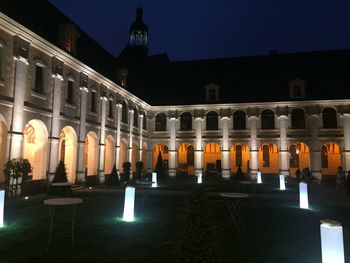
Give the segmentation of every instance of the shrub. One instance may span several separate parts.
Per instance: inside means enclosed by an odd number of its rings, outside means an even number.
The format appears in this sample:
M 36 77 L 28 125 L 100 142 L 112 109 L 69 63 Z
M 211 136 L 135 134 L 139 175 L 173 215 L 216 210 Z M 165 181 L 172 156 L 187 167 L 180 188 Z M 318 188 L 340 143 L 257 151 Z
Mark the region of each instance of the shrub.
M 116 167 L 115 163 L 112 170 L 112 171 L 110 175 L 106 176 L 106 185 L 110 185 L 112 186 L 119 185 L 120 183 Z
M 154 171 L 157 173 L 157 177 L 160 179 L 162 179 L 166 178 L 167 175 L 165 171 L 164 166 L 163 160 L 160 151 L 157 159 L 156 166 Z
M 184 233 L 183 237 L 181 241 L 177 257 L 177 262 L 182 263 L 188 262 L 189 263 L 195 262 L 206 263 L 211 263 L 217 261 L 214 249 L 213 247 L 208 215 L 207 204 L 205 193 L 201 188 L 197 188 L 191 195 L 188 201 L 188 204 L 186 217 Z
M 129 162 L 124 162 L 122 166 L 123 168 L 123 173 L 121 175 L 120 181 L 122 182 L 126 182 L 129 181 L 130 177 L 130 173 L 131 163 Z
M 63 161 L 60 161 L 55 171 L 54 177 L 52 182 L 54 183 L 59 182 L 65 182 L 69 181 L 67 179 L 65 167 Z
M 141 179 L 144 165 L 142 161 L 137 161 L 136 164 L 136 171 L 134 179 L 136 180 L 140 180 Z

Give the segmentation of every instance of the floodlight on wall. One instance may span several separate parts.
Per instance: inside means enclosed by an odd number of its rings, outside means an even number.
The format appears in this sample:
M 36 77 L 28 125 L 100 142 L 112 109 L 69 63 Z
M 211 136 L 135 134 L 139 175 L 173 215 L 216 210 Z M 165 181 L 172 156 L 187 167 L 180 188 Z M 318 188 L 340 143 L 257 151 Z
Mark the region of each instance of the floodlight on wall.
M 308 192 L 307 183 L 303 182 L 300 182 L 299 185 L 299 194 L 300 208 L 305 209 L 309 209 L 308 198 Z
M 154 172 L 152 174 L 152 187 L 151 185 L 152 188 L 157 187 L 157 174 L 158 173 Z
M 257 183 L 259 184 L 263 183 L 262 182 L 261 172 L 258 172 L 257 175 Z
M 197 176 L 197 184 L 202 184 L 202 173 L 198 173 Z
M 281 190 L 286 190 L 285 183 L 285 176 L 283 175 L 279 175 L 280 189 Z
M 325 219 L 321 221 L 320 230 L 321 240 L 322 263 L 345 263 L 344 254 L 343 235 L 343 231 L 342 227 L 340 223 L 333 220 Z
M 2 190 L 0 192 L 0 227 L 3 227 L 4 225 L 4 206 L 5 192 L 6 191 Z
M 125 188 L 125 195 L 124 206 L 123 221 L 130 222 L 134 221 L 134 211 L 135 193 L 135 187 L 131 187 L 129 186 Z

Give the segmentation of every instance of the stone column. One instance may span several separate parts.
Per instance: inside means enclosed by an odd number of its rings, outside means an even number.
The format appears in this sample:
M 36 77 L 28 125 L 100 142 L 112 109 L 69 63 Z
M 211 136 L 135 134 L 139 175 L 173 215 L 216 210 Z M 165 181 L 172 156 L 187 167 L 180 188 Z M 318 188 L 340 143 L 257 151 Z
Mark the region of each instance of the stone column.
M 25 123 L 24 122 L 24 100 L 27 80 L 27 76 L 29 49 L 29 43 L 23 40 L 16 36 L 14 39 L 14 54 L 15 64 L 14 83 L 13 104 L 11 126 L 12 127 L 9 131 L 10 144 L 9 151 L 9 155 L 10 159 L 14 158 L 18 158 L 22 156 L 23 132 Z
M 115 164 L 117 169 L 118 175 L 120 174 L 119 168 L 120 156 L 120 132 L 121 124 L 122 108 L 122 104 L 118 103 L 117 105 L 116 103 L 117 114 L 116 119 L 117 123 L 116 140 L 116 152 L 115 156 L 116 156 Z
M 343 160 L 344 163 L 343 168 L 345 171 L 349 171 L 350 169 L 350 112 L 348 113 L 344 113 L 343 116 L 343 125 L 344 141 Z
M 290 173 L 289 168 L 289 154 L 287 138 L 288 118 L 288 107 L 278 107 L 277 109 L 277 113 L 279 122 L 280 132 L 280 139 L 279 160 L 279 166 L 280 174 L 282 174 L 288 177 Z
M 80 78 L 80 92 L 81 90 L 80 99 L 80 120 L 78 146 L 78 161 L 77 182 L 81 183 L 85 182 L 85 165 L 84 161 L 85 155 L 85 150 L 86 128 L 86 124 L 87 108 L 88 78 L 85 74 L 81 73 Z
M 221 160 L 222 158 L 222 176 L 225 180 L 230 178 L 230 158 L 229 137 L 229 133 L 228 135 L 229 129 L 230 114 L 229 110 L 225 109 L 220 111 L 221 119 L 222 139 Z
M 176 119 L 177 115 L 176 111 L 170 111 L 169 114 L 169 132 L 170 136 L 169 151 L 169 176 L 171 177 L 175 177 L 176 175 L 176 161 L 177 157 L 176 144 Z
M 259 151 L 258 146 L 257 131 L 258 119 L 259 121 L 258 114 L 258 109 L 249 109 L 248 114 L 249 121 L 250 127 L 250 170 L 252 178 L 255 178 L 257 173 L 259 169 Z
M 202 129 L 204 117 L 204 110 L 202 109 L 200 110 L 195 110 L 194 113 L 194 122 L 195 136 L 196 136 L 194 148 L 195 150 L 194 158 L 195 174 L 204 172 L 203 171 L 203 155 L 202 134 Z
M 101 114 L 100 129 L 100 133 L 99 152 L 99 169 L 98 167 L 99 180 L 100 184 L 103 184 L 105 180 L 104 172 L 105 148 L 105 134 L 106 114 L 106 106 L 108 99 L 106 95 L 102 94 L 100 98 L 101 100 Z
M 144 116 L 145 115 L 141 114 L 139 116 L 139 126 L 138 124 L 139 128 L 139 150 L 138 161 L 142 161 L 143 145 L 143 120 Z M 144 164 L 144 169 L 146 165 L 147 164 Z
M 134 111 L 133 109 L 129 109 L 129 134 L 128 151 L 128 160 L 131 164 L 132 160 L 132 141 L 133 137 L 132 132 L 133 128 L 134 116 Z
M 53 87 L 52 110 L 51 131 L 50 135 L 50 139 L 51 143 L 50 142 L 49 171 L 49 179 L 53 178 L 54 173 L 56 168 L 58 164 L 58 150 L 60 130 L 61 129 L 60 124 L 61 97 L 61 93 L 63 80 L 63 76 L 62 70 L 59 71 L 58 69 L 63 69 L 63 63 L 59 61 L 55 58 L 53 58 Z
M 321 162 L 321 147 L 319 141 L 320 114 L 317 107 L 311 109 L 309 120 L 309 126 L 311 130 L 311 139 L 310 154 L 311 168 L 312 176 L 316 177 L 319 179 L 323 178 L 322 177 Z

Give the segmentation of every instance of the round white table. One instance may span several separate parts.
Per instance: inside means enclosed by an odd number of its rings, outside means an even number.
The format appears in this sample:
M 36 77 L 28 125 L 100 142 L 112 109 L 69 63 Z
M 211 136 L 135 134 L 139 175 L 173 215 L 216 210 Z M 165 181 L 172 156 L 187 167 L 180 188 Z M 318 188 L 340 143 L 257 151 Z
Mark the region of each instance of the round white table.
M 50 198 L 52 199 L 48 199 L 44 200 L 44 204 L 49 206 L 50 225 L 49 230 L 49 235 L 48 242 L 46 248 L 46 253 L 47 253 L 51 242 L 54 218 L 55 207 L 58 206 L 73 206 L 72 220 L 71 229 L 71 236 L 73 251 L 75 251 L 74 234 L 74 227 L 76 212 L 76 206 L 83 203 L 83 200 L 80 198 Z
M 239 233 L 240 233 L 240 225 L 244 226 L 243 222 L 240 216 L 239 212 L 244 200 L 248 198 L 249 196 L 248 194 L 242 193 L 224 192 L 219 194 L 224 200 L 226 204 L 229 213 L 229 217 L 224 227 L 224 229 L 234 225 Z

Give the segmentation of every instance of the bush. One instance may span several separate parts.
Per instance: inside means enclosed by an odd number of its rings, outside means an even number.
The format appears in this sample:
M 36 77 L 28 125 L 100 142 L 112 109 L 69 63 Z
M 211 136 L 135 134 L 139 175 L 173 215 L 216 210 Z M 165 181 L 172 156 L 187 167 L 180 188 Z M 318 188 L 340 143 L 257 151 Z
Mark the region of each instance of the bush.
M 120 181 L 122 182 L 126 182 L 129 181 L 130 177 L 130 175 L 131 163 L 129 162 L 124 162 L 122 166 L 123 166 L 123 173 L 121 175 Z
M 157 174 L 158 179 L 163 179 L 167 177 L 167 175 L 165 171 L 164 166 L 163 160 L 160 151 L 159 153 L 156 164 L 155 170 L 154 170 Z
M 207 206 L 207 201 L 204 190 L 198 187 L 191 195 L 188 201 L 188 205 L 185 224 L 184 234 L 182 239 L 180 245 L 177 258 L 177 262 L 182 263 L 198 263 L 208 263 L 217 262 L 215 253 L 212 242 L 212 238 L 209 224 L 207 223 L 209 222 Z
M 23 187 L 21 187 L 28 178 L 29 173 L 32 171 L 31 165 L 27 159 L 20 158 L 16 158 L 14 159 L 8 160 L 5 166 L 4 172 L 5 176 L 5 185 L 6 195 L 9 193 L 16 196 L 21 194 L 22 193 L 21 188 Z M 12 178 L 13 179 L 11 185 L 10 184 L 10 178 Z
M 137 180 L 141 180 L 143 169 L 144 165 L 142 161 L 138 161 L 137 163 L 136 161 L 136 170 L 135 175 L 133 179 Z
M 238 166 L 237 171 L 235 175 L 235 179 L 238 181 L 240 181 L 244 180 L 244 175 L 242 171 L 241 166 Z
M 60 161 L 55 171 L 54 177 L 52 183 L 61 182 L 65 182 L 69 181 L 67 179 L 65 167 L 63 161 Z

